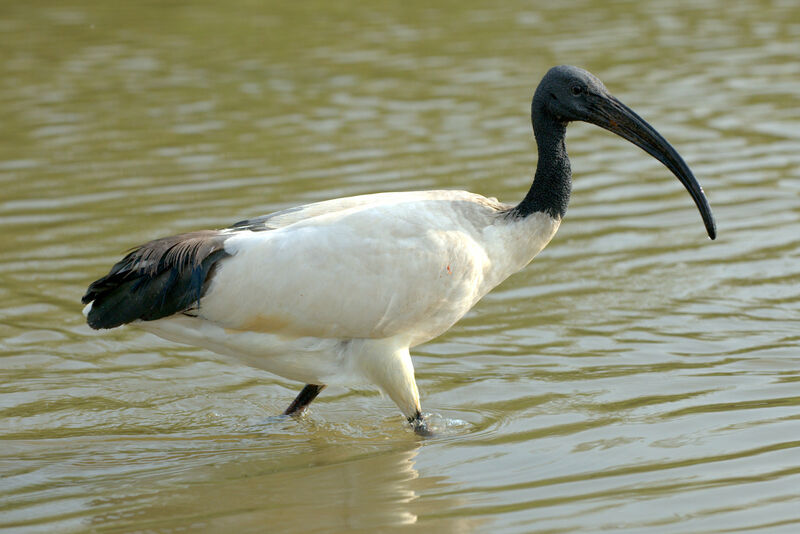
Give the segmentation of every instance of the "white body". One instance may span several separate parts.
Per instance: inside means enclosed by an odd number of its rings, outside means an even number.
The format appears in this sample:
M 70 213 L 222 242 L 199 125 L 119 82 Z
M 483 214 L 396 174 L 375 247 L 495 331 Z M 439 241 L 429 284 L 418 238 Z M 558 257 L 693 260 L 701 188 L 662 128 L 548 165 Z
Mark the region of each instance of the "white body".
M 396 402 L 405 416 L 412 417 L 421 409 L 408 349 L 444 333 L 494 287 L 529 263 L 554 235 L 561 222 L 541 212 L 520 219 L 509 216 L 510 206 L 464 191 L 429 191 L 404 193 L 385 193 L 338 199 L 304 206 L 268 219 L 269 231 L 244 231 L 233 229 L 223 247 L 231 256 L 221 260 L 209 286 L 193 316 L 178 314 L 154 321 L 136 321 L 137 325 L 166 339 L 207 348 L 292 380 L 321 385 L 376 384 Z

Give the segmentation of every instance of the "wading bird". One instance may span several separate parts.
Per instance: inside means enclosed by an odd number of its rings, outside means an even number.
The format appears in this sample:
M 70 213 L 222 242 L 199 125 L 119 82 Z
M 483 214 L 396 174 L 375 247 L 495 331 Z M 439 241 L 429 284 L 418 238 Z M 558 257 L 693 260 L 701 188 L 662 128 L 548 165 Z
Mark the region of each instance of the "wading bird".
M 418 434 L 429 432 L 423 418 L 409 349 L 443 334 L 495 286 L 527 265 L 551 240 L 565 215 L 571 191 L 571 169 L 565 146 L 565 130 L 570 121 L 585 121 L 616 133 L 661 161 L 683 184 L 698 207 L 710 239 L 715 239 L 715 222 L 703 190 L 680 155 L 654 128 L 610 94 L 598 78 L 577 67 L 560 66 L 549 69 L 534 93 L 531 115 L 539 157 L 532 185 L 521 203 L 512 205 L 464 191 L 392 192 L 342 198 L 301 206 L 239 222 L 226 229 L 199 231 L 158 239 L 139 246 L 111 268 L 110 273 L 91 284 L 82 299 L 91 328 L 111 329 L 130 322 L 168 340 L 203 347 L 306 385 L 284 414 L 295 414 L 307 407 L 326 385 L 375 385 L 392 399 Z

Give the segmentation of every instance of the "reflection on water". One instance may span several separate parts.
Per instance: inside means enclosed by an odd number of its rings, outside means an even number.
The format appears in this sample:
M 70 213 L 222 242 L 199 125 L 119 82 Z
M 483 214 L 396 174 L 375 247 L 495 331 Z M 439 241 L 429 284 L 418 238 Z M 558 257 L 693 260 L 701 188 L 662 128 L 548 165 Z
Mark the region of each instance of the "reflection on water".
M 327 442 L 286 444 L 292 436 L 229 435 L 196 441 L 185 438 L 113 438 L 97 441 L 76 440 L 68 444 L 82 448 L 80 455 L 61 455 L 58 468 L 49 468 L 46 476 L 56 483 L 48 493 L 46 509 L 56 503 L 74 503 L 75 507 L 92 512 L 91 525 L 101 526 L 116 522 L 121 526 L 175 528 L 184 525 L 221 531 L 231 527 L 253 529 L 267 524 L 277 532 L 298 524 L 312 531 L 322 528 L 374 528 L 381 525 L 415 523 L 416 517 L 412 510 L 416 472 L 412 467 L 416 446 L 412 440 L 405 445 L 396 444 L 397 450 L 376 444 L 351 443 L 344 447 Z M 36 457 L 57 443 L 14 442 L 14 454 L 26 459 Z M 92 477 L 95 495 L 76 487 L 59 488 L 57 483 L 75 476 Z M 32 511 L 27 509 L 24 514 L 11 511 L 6 519 L 23 518 Z M 27 475 L 19 474 L 6 480 L 11 485 Z
M 372 529 L 386 524 L 399 525 L 416 523 L 417 516 L 411 511 L 416 494 L 413 488 L 417 473 L 413 468 L 414 444 L 398 445 L 401 451 L 357 444 L 297 443 L 288 448 L 282 439 L 273 441 L 259 437 L 226 436 L 222 442 L 213 444 L 212 450 L 196 450 L 196 445 L 152 442 L 125 444 L 128 455 L 138 450 L 189 449 L 182 456 L 181 469 L 176 469 L 172 458 L 152 463 L 162 463 L 159 470 L 124 475 L 124 481 L 136 476 L 138 488 L 127 492 L 118 492 L 119 477 L 110 476 L 105 489 L 112 496 L 90 504 L 96 510 L 91 524 L 102 526 L 123 517 L 121 523 L 146 528 L 148 523 L 163 529 L 185 525 L 218 531 L 246 529 L 254 531 L 269 525 L 269 530 L 279 532 L 300 526 L 310 531 L 329 529 Z M 157 480 L 166 476 L 173 482 L 167 487 L 161 487 Z
M 543 6 L 511 1 L 491 8 L 470 3 L 439 7 L 416 2 L 365 7 L 320 2 L 265 5 L 250 2 L 124 5 L 82 0 L 71 3 L 8 4 L 0 18 L 0 105 L 4 111 L 0 147 L 0 440 L 0 527 L 15 532 L 108 530 L 305 531 L 376 531 L 393 526 L 441 531 L 580 531 L 613 528 L 661 531 L 794 530 L 800 520 L 800 408 L 798 352 L 800 225 L 800 118 L 798 114 L 800 9 L 790 1 L 644 3 L 576 1 Z M 414 352 L 424 408 L 449 427 L 439 438 L 421 441 L 405 428 L 392 403 L 371 391 L 327 390 L 301 421 L 274 419 L 301 387 L 197 349 L 176 346 L 133 329 L 97 333 L 84 326 L 78 301 L 84 288 L 130 245 L 170 233 L 226 225 L 243 218 L 318 199 L 387 190 L 463 188 L 512 202 L 526 191 L 535 160 L 527 115 L 532 89 L 546 69 L 557 62 L 586 66 L 670 139 L 704 185 L 719 223 L 719 240 L 710 243 L 689 197 L 668 171 L 633 147 L 593 126 L 574 125 L 568 135 L 576 186 L 567 219 L 553 242 L 530 267 L 498 288 L 451 332 Z

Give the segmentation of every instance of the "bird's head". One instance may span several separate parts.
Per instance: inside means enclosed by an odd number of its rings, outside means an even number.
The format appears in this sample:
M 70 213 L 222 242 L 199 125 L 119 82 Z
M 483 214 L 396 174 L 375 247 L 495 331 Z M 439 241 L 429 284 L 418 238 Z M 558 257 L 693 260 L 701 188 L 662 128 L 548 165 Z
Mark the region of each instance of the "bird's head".
M 537 107 L 560 122 L 568 122 L 578 120 L 587 120 L 593 107 L 605 97 L 610 96 L 607 90 L 601 81 L 589 72 L 574 66 L 563 65 L 551 68 L 546 74 L 540 83 L 535 93 L 533 105 L 535 111 Z
M 664 164 L 681 182 L 690 194 L 699 210 L 710 238 L 715 239 L 716 227 L 711 210 L 702 188 L 681 156 L 652 126 L 610 93 L 599 79 L 587 71 L 573 66 L 562 65 L 550 69 L 544 76 L 535 93 L 532 105 L 532 117 L 535 131 L 544 124 L 554 122 L 564 124 L 573 121 L 582 121 L 597 125 L 618 135 L 638 146 Z

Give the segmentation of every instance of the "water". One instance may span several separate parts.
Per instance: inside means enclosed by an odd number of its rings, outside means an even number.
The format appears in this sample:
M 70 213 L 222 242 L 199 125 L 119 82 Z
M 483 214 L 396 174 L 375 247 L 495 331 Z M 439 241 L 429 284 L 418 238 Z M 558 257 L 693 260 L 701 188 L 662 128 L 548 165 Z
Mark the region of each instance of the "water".
M 502 3 L 499 7 L 470 2 L 381 4 L 220 2 L 119 4 L 79 1 L 4 4 L 0 24 L 0 185 L 0 528 L 9 532 L 99 531 L 371 532 L 416 528 L 440 532 L 628 531 L 795 531 L 800 520 L 800 298 L 800 62 L 800 10 L 794 1 Z M 84 324 L 78 300 L 86 286 L 132 245 L 170 233 L 228 225 L 236 220 L 315 200 L 387 190 L 463 188 L 512 202 L 523 197 L 535 163 L 527 113 L 533 88 L 549 65 L 579 64 L 601 76 L 610 90 L 654 124 L 683 153 L 707 191 L 718 221 L 719 238 L 710 242 L 690 198 L 668 171 L 634 147 L 592 126 L 572 125 L 568 134 L 576 185 L 568 217 L 554 240 L 531 266 L 502 285 L 450 332 L 413 352 L 424 408 L 440 429 L 439 437 L 421 441 L 407 429 L 393 404 L 373 391 L 326 390 L 301 420 L 274 419 L 301 387 L 198 349 L 177 346 L 131 328 L 94 333 Z

